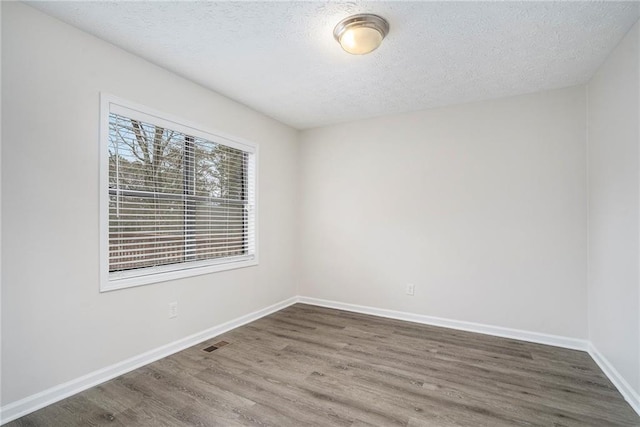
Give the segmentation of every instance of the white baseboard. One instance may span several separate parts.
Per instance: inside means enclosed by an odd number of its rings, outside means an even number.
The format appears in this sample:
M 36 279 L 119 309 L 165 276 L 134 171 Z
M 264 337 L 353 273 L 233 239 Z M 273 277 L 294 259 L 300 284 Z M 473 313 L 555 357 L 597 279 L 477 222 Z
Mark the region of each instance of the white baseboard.
M 628 383 L 611 364 L 596 348 L 590 341 L 586 340 L 501 327 L 435 317 L 403 312 L 313 298 L 307 297 L 298 297 L 297 302 L 331 308 L 389 318 L 442 327 L 508 338 L 577 350 L 586 351 L 603 371 L 634 410 L 640 416 L 640 396 Z
M 640 394 L 633 389 L 629 384 L 607 359 L 598 350 L 590 341 L 589 345 L 588 352 L 593 359 L 618 390 L 639 416 L 640 414 Z
M 389 318 L 423 324 L 448 328 L 525 341 L 584 351 L 588 351 L 588 341 L 579 339 L 514 329 L 436 317 L 358 305 L 307 297 L 299 297 L 297 302 L 325 307 Z
M 307 297 L 296 296 L 240 317 L 107 367 L 11 403 L 0 408 L 0 424 L 4 424 L 70 396 L 197 344 L 294 304 L 301 303 L 424 324 L 526 341 L 577 350 L 587 351 L 636 412 L 640 415 L 640 397 L 607 360 L 590 342 L 586 340 L 475 323 L 358 305 Z
M 297 302 L 297 296 L 288 299 L 192 335 L 104 368 L 19 400 L 8 404 L 0 408 L 0 424 L 4 424 L 82 391 L 124 374 L 155 361 L 222 334 L 243 325 L 280 310 Z

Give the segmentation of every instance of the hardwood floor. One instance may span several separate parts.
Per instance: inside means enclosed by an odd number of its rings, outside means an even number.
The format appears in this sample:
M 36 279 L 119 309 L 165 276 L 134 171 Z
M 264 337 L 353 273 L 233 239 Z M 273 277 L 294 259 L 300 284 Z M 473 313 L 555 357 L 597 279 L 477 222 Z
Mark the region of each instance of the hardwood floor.
M 463 426 L 640 426 L 640 419 L 588 355 L 583 352 L 422 325 L 300 304 L 296 304 L 245 326 L 100 385 L 12 422 L 8 426 L 76 426 L 108 424 L 126 426 L 383 426 L 438 427 Z M 210 352 L 202 350 L 221 341 L 229 343 Z

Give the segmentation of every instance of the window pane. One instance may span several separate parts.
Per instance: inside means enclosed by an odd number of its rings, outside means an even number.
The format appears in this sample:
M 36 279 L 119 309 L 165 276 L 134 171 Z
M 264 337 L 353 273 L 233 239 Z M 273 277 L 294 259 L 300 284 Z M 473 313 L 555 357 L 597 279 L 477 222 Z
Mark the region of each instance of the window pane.
M 195 255 L 197 259 L 203 259 L 242 255 L 247 253 L 247 234 L 244 204 L 224 203 L 200 203 L 196 205 Z
M 110 118 L 109 175 L 110 188 L 137 190 L 182 194 L 183 186 L 183 169 L 184 135 L 173 131 L 127 118 L 111 114 Z
M 184 262 L 184 255 L 183 204 L 181 200 L 173 200 L 157 198 L 123 196 L 111 195 L 109 207 L 109 243 L 110 271 L 118 271 Z
M 245 179 L 247 163 L 245 153 L 240 150 L 212 143 L 208 141 L 198 139 L 195 141 L 196 147 L 195 194 L 199 196 L 238 200 L 244 200 L 245 196 Z
M 109 272 L 143 274 L 145 268 L 175 265 L 177 269 L 186 268 L 188 263 L 250 255 L 254 253 L 253 225 L 253 191 L 249 191 L 250 158 L 247 152 L 146 122 L 111 113 L 109 117 L 108 151 L 109 183 L 109 228 L 108 232 Z

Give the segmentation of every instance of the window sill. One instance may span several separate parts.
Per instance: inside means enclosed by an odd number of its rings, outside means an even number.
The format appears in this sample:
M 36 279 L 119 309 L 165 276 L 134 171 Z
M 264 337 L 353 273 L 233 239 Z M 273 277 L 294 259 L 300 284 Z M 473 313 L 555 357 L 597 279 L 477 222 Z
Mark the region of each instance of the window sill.
M 198 264 L 189 267 L 183 264 L 179 267 L 173 266 L 172 270 L 166 268 L 170 266 L 144 269 L 144 273 L 140 273 L 133 275 L 127 275 L 109 274 L 108 277 L 101 280 L 100 288 L 100 292 L 106 292 L 174 280 L 218 272 L 254 266 L 258 265 L 258 261 L 257 256 L 252 256 L 248 259 L 245 257 L 236 261 L 232 261 L 226 260 L 222 262 L 213 263 L 209 262 L 204 265 Z

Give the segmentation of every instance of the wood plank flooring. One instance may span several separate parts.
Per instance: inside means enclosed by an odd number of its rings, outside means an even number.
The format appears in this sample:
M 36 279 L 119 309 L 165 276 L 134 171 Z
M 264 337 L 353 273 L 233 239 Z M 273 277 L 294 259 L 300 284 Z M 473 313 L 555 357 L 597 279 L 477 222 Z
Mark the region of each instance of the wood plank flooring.
M 588 355 L 583 352 L 357 314 L 300 304 L 296 304 L 259 320 L 71 397 L 12 422 L 9 426 L 75 426 L 98 425 L 141 426 L 407 426 L 411 427 L 490 426 L 640 426 L 640 419 Z M 221 341 L 230 343 L 211 352 L 202 350 Z

